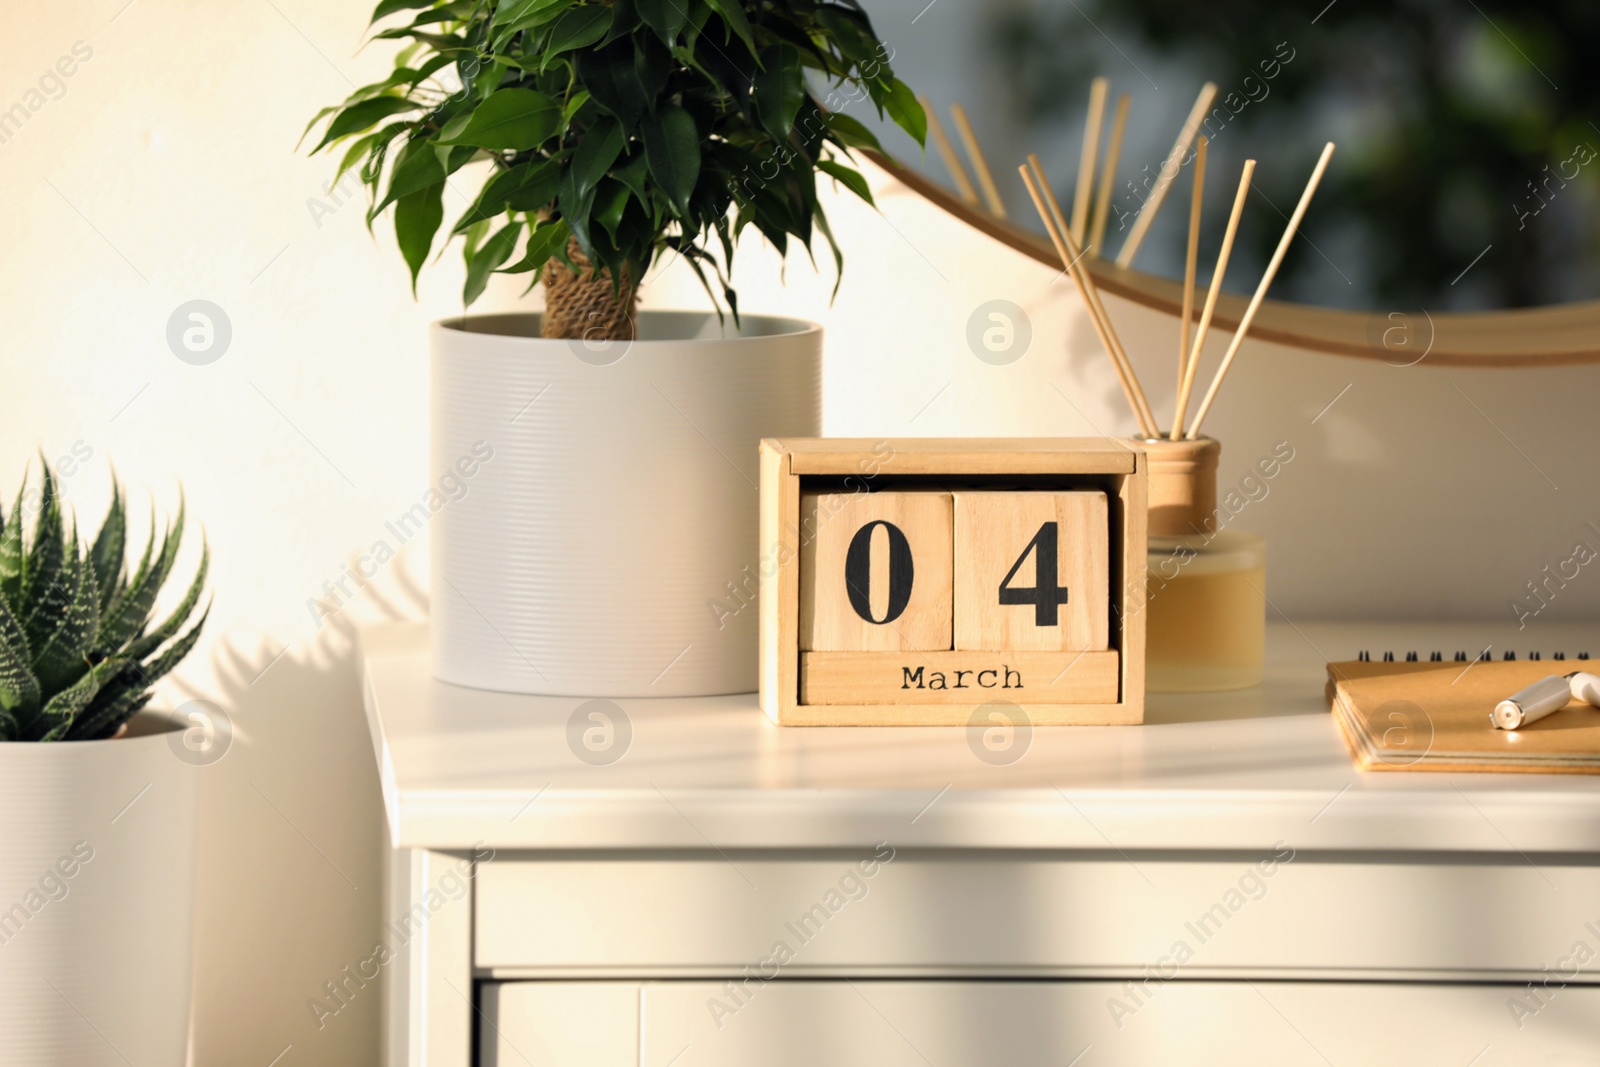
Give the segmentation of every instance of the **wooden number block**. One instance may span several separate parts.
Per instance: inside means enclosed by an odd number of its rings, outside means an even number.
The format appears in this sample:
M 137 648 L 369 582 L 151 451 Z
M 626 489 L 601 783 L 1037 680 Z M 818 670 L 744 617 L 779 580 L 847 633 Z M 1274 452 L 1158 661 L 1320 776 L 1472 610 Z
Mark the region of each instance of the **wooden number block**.
M 1011 650 L 1066 651 L 1105 650 L 1110 645 L 1109 526 L 1106 494 L 1096 491 L 955 492 L 955 649 L 960 650 Z
M 951 494 L 939 492 L 880 492 L 876 493 L 801 493 L 800 507 L 801 552 L 799 622 L 799 648 L 806 650 L 855 651 L 947 650 L 952 648 L 953 601 L 952 597 L 953 503 Z

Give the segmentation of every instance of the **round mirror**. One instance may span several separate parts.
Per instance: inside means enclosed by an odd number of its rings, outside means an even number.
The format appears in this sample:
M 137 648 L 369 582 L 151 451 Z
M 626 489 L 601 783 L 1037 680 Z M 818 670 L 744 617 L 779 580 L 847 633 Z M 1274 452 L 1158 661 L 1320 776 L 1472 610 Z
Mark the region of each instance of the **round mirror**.
M 1600 16 L 1569 5 L 1459 6 L 1412 0 L 1389 6 L 1334 0 L 1314 11 L 1257 0 L 1218 7 L 1151 0 L 878 0 L 867 4 L 903 78 L 926 94 L 933 128 L 926 153 L 903 135 L 883 134 L 888 167 L 909 185 L 1002 241 L 1052 264 L 1058 262 L 1016 171 L 1034 152 L 1069 212 L 1083 187 L 1088 189 L 1087 260 L 1104 289 L 1179 315 L 1197 137 L 1208 139 L 1198 277 L 1206 285 L 1244 161 L 1258 160 L 1216 319 L 1225 329 L 1241 315 L 1326 140 L 1339 146 L 1251 335 L 1315 350 L 1401 361 L 1520 365 L 1600 361 L 1600 81 L 1587 58 L 1600 41 Z

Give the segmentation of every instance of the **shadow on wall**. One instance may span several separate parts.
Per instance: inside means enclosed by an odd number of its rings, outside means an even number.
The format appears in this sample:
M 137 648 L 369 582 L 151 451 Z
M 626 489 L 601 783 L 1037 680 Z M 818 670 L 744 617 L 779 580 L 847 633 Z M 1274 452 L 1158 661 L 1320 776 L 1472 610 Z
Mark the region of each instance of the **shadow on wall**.
M 358 1067 L 378 1064 L 381 979 L 360 977 L 379 937 L 385 828 L 379 782 L 362 705 L 355 626 L 348 613 L 340 613 L 305 650 L 269 648 L 248 654 L 226 643 L 215 655 L 218 695 L 190 691 L 180 713 L 198 711 L 215 724 L 200 789 L 195 989 L 191 1063 Z M 393 598 L 366 587 L 369 614 L 389 619 L 415 618 L 426 611 L 426 594 L 397 569 Z

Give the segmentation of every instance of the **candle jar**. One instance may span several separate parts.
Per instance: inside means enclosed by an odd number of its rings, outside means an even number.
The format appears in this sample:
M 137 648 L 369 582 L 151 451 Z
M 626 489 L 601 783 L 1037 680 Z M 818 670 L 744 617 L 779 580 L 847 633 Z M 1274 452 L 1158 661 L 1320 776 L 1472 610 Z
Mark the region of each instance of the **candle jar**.
M 1221 445 L 1211 438 L 1192 440 L 1147 440 L 1140 442 L 1149 459 L 1149 535 L 1146 603 L 1146 687 L 1149 692 L 1192 692 L 1236 690 L 1260 685 L 1264 674 L 1265 607 L 1265 541 L 1260 536 L 1217 526 L 1217 469 Z

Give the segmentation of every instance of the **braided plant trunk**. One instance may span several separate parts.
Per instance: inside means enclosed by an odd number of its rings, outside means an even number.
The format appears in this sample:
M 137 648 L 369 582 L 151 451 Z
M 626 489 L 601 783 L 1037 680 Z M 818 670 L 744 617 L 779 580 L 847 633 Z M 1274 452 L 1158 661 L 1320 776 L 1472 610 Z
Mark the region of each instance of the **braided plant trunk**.
M 630 341 L 634 339 L 639 287 L 629 271 L 624 270 L 619 286 L 606 271 L 593 267 L 574 239 L 568 246 L 568 256 L 579 270 L 575 272 L 557 259 L 549 260 L 543 275 L 546 292 L 546 309 L 542 324 L 542 336 L 548 339 L 578 339 L 588 341 Z

